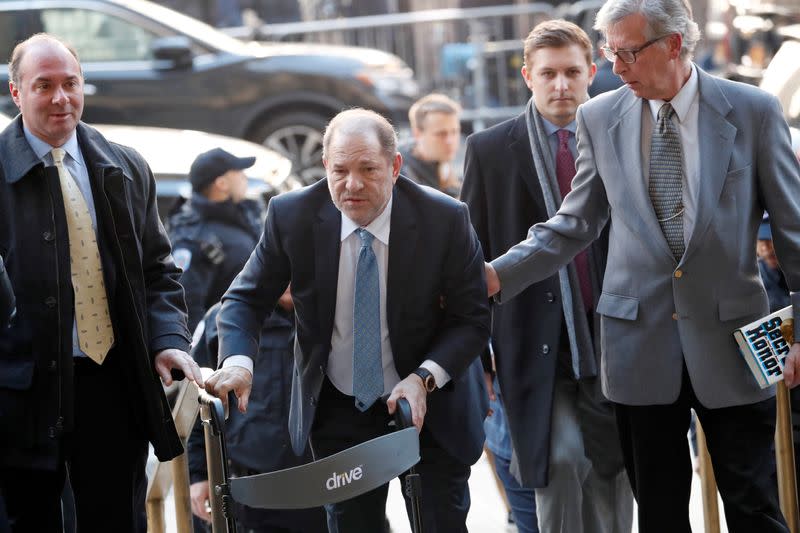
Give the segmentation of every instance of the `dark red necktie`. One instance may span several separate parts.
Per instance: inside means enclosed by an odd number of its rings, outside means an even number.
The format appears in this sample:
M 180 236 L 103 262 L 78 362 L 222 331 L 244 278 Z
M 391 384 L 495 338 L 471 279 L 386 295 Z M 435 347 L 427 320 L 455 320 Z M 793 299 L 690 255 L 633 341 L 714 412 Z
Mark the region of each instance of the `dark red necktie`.
M 571 183 L 576 173 L 574 158 L 569 148 L 568 141 L 570 133 L 568 130 L 561 129 L 557 131 L 559 144 L 556 156 L 556 173 L 560 191 L 563 199 L 571 191 Z M 574 261 L 579 281 L 583 303 L 586 311 L 592 310 L 593 306 L 593 300 L 592 287 L 588 262 L 588 254 L 587 250 L 583 250 L 575 257 Z

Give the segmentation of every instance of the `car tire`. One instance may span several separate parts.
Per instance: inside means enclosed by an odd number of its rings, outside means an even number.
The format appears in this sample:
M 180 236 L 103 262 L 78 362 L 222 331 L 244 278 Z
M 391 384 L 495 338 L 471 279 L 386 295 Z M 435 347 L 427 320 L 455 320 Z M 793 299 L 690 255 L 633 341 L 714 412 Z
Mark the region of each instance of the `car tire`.
M 251 137 L 252 140 L 278 152 L 292 161 L 292 172 L 305 185 L 314 183 L 325 176 L 325 172 L 322 162 L 322 136 L 328 121 L 326 116 L 312 112 L 289 112 L 269 119 L 256 129 Z

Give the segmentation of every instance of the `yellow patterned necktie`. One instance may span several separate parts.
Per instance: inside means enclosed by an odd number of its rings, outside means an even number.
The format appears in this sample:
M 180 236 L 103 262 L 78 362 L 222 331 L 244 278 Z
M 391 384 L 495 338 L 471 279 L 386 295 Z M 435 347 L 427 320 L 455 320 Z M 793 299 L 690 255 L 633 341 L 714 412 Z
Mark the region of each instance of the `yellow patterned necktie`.
M 65 152 L 62 148 L 54 148 L 51 153 L 58 171 L 68 229 L 72 283 L 75 303 L 75 314 L 80 348 L 89 358 L 101 365 L 115 340 L 110 317 L 98 245 L 88 206 L 77 184 L 63 163 Z

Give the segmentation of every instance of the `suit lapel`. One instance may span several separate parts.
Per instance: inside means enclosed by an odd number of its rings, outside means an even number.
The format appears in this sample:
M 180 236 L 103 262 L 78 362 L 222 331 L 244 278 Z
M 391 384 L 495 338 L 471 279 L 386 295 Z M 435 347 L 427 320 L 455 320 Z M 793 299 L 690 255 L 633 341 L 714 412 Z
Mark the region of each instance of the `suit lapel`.
M 413 271 L 413 264 L 420 259 L 416 252 L 418 236 L 418 229 L 412 206 L 407 196 L 402 191 L 396 184 L 393 194 L 387 279 L 387 299 L 386 306 L 387 318 L 392 346 L 397 346 L 392 337 L 392 331 L 396 335 L 400 330 L 398 325 L 402 319 L 403 310 L 407 309 L 413 312 L 414 302 L 406 302 L 404 295 L 408 292 L 409 278 Z
M 712 77 L 696 67 L 698 74 L 699 105 L 698 116 L 698 140 L 702 142 L 700 161 L 697 206 L 694 226 L 684 256 L 684 261 L 698 248 L 716 208 L 725 179 L 734 144 L 737 128 L 725 118 L 732 108 L 726 97 Z
M 641 220 L 639 227 L 644 233 L 645 240 L 656 243 L 669 258 L 674 258 L 658 222 L 648 192 L 645 178 L 641 153 L 642 113 L 642 99 L 637 97 L 630 91 L 625 91 L 622 97 L 617 102 L 610 113 L 619 115 L 620 119 L 609 130 L 614 155 L 617 159 L 617 165 L 620 175 L 624 177 L 625 184 L 622 188 L 629 197 Z M 615 179 L 611 177 L 606 179 Z
M 322 339 L 330 339 L 332 331 L 335 312 L 336 293 L 338 281 L 339 257 L 341 241 L 341 215 L 330 199 L 327 199 L 318 213 L 313 231 L 314 235 L 315 277 L 316 292 L 318 296 L 318 318 L 321 329 Z
M 529 190 L 531 197 L 535 199 L 541 196 L 541 187 L 533 163 L 531 152 L 531 144 L 527 129 L 526 118 L 524 114 L 518 116 L 509 132 L 509 148 L 514 155 L 513 159 L 518 165 L 517 170 L 521 179 Z

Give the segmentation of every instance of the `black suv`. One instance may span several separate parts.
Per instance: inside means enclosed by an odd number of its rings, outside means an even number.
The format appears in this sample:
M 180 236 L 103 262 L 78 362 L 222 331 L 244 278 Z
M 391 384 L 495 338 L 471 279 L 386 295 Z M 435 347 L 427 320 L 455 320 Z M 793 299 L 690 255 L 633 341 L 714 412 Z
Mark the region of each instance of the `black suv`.
M 396 123 L 405 123 L 408 108 L 419 93 L 411 70 L 400 58 L 374 49 L 321 45 L 244 43 L 194 19 L 145 0 L 0 0 L 0 56 L 8 58 L 15 43 L 37 32 L 54 33 L 74 45 L 80 56 L 85 76 L 85 120 L 89 122 L 186 128 L 240 137 L 266 145 L 293 160 L 293 173 L 308 184 L 325 175 L 321 165 L 321 131 L 328 120 L 341 109 L 358 106 L 375 110 Z M 0 101 L 0 108 L 12 116 L 16 111 L 7 93 Z M 8 81 L 7 67 L 0 65 L 0 82 Z

